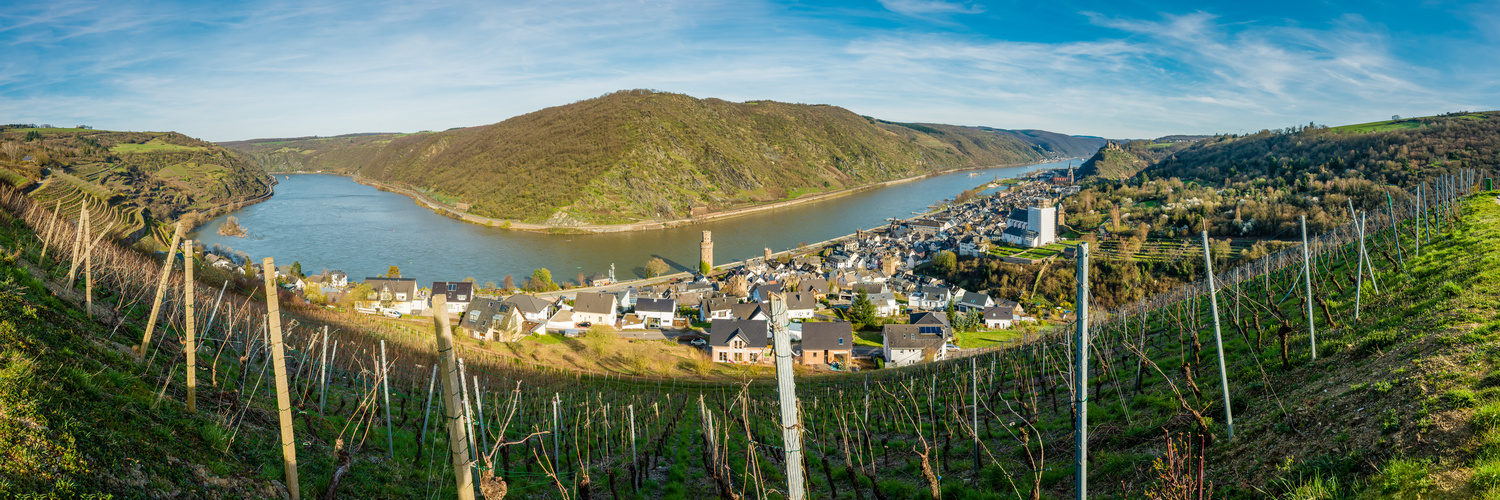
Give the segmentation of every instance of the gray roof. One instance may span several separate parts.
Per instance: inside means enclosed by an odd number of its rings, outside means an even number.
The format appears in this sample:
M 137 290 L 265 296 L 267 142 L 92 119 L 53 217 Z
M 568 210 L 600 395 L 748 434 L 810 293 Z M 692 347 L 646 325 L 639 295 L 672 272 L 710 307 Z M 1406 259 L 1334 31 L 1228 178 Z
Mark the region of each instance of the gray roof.
M 415 300 L 417 290 L 417 286 L 414 278 L 386 278 L 370 277 L 365 280 L 364 284 L 370 286 L 373 291 L 377 292 L 388 291 L 393 294 L 401 293 L 405 293 L 408 300 Z
M 1011 210 L 1008 215 L 1008 219 L 1014 220 L 1025 221 L 1029 221 L 1028 210 L 1016 208 Z
M 647 312 L 672 313 L 676 311 L 676 301 L 671 299 L 639 298 L 636 303 L 635 308 L 636 312 Z
M 909 323 L 915 325 L 941 325 L 945 327 L 950 327 L 946 314 L 930 312 L 920 312 L 909 315 Z
M 524 314 L 531 314 L 544 313 L 552 305 L 550 301 L 545 300 L 532 295 L 520 294 L 516 294 L 505 299 L 504 302 L 515 304 L 518 309 Z
M 579 312 L 593 314 L 611 314 L 615 312 L 616 297 L 610 294 L 582 292 L 577 294 L 574 306 L 575 310 Z
M 1014 227 L 1007 227 L 1003 233 L 1017 237 L 1021 237 L 1023 238 L 1027 236 L 1027 231 L 1020 228 Z
M 769 318 L 771 312 L 768 304 L 764 302 L 750 302 L 743 304 L 736 304 L 731 307 L 733 317 L 737 319 L 749 319 L 759 313 Z
M 985 320 L 1014 320 L 1013 307 L 997 306 L 983 310 Z
M 926 285 L 928 286 L 922 286 L 921 293 L 924 298 L 931 300 L 934 295 L 941 296 L 949 295 L 951 290 L 946 287 Z
M 476 331 L 485 331 L 490 327 L 495 315 L 506 315 L 510 309 L 514 309 L 515 305 L 492 299 L 479 299 L 470 303 L 461 321 L 461 326 Z M 478 312 L 478 314 L 469 314 L 473 312 Z
M 441 293 L 445 294 L 448 303 L 465 303 L 470 302 L 473 298 L 473 283 L 460 281 L 462 282 L 434 282 L 432 288 L 433 294 Z M 450 286 L 454 290 L 449 290 Z M 464 298 L 459 299 L 460 295 Z
M 985 307 L 990 299 L 986 293 L 978 292 L 971 292 L 963 295 L 962 299 L 958 302 L 963 305 L 978 307 Z
M 932 347 L 941 348 L 946 339 L 941 335 L 925 334 L 920 332 L 919 325 L 886 324 L 883 328 L 884 344 L 890 348 L 899 349 L 923 349 Z
M 786 304 L 789 310 L 794 310 L 816 309 L 817 302 L 814 294 L 809 292 L 791 294 L 786 296 Z
M 714 297 L 702 301 L 700 305 L 707 308 L 709 312 L 731 308 L 738 303 L 738 299 L 731 297 Z
M 710 327 L 710 344 L 716 346 L 727 346 L 730 339 L 737 334 L 744 340 L 749 347 L 763 347 L 767 346 L 768 330 L 768 322 L 763 320 L 736 320 L 714 319 Z
M 852 330 L 851 324 L 847 322 L 808 322 L 802 324 L 802 336 L 801 347 L 805 350 L 835 350 L 852 349 L 853 345 Z
M 854 283 L 851 287 L 856 294 L 861 288 L 869 295 L 873 295 L 885 292 L 886 287 L 884 283 Z

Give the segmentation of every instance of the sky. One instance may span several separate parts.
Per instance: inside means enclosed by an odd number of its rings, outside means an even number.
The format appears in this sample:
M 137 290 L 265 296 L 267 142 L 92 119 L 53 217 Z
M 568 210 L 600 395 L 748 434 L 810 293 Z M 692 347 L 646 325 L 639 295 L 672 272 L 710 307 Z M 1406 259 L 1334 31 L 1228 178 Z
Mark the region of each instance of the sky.
M 0 123 L 83 124 L 110 130 L 176 131 L 211 141 L 373 132 L 410 132 L 480 125 L 621 90 L 640 88 L 736 101 L 759 100 L 830 104 L 887 120 L 1030 129 L 1115 138 L 1149 138 L 1172 134 L 1240 133 L 1312 123 L 1336 125 L 1457 111 L 1500 109 L 1500 2 L 1353 1 L 895 0 L 828 2 L 738 0 L 389 2 L 378 0 L 315 0 L 231 2 L 11 1 L 0 4 Z

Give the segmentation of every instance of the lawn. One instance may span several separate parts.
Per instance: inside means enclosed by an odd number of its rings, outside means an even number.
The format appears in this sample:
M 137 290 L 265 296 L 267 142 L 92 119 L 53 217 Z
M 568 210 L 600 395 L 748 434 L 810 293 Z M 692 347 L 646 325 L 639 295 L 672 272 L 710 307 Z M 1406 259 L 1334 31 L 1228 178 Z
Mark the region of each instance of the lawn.
M 1404 120 L 1392 120 L 1342 126 L 1331 128 L 1330 131 L 1337 133 L 1368 133 L 1420 128 L 1424 125 L 1420 121 L 1406 119 Z
M 978 348 L 991 347 L 1006 342 L 1010 341 L 1020 336 L 1019 332 L 1008 330 L 1001 330 L 997 331 L 956 332 L 954 343 L 962 348 Z

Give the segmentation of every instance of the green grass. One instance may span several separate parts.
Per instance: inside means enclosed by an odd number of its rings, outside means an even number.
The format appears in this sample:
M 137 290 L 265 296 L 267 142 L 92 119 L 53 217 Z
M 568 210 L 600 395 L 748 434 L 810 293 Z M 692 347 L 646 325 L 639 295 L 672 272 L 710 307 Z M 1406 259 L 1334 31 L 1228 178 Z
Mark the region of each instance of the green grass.
M 165 143 L 157 139 L 153 139 L 144 144 L 120 144 L 110 148 L 111 152 L 122 154 L 163 152 L 196 152 L 207 151 L 207 148 L 198 146 L 183 146 Z
M 1403 119 L 1401 120 L 1391 120 L 1350 125 L 1331 128 L 1329 130 L 1336 133 L 1349 133 L 1354 134 L 1380 132 L 1420 128 L 1424 126 L 1421 122 L 1413 119 Z
M 962 348 L 982 348 L 996 346 L 1013 340 L 1020 336 L 1020 333 L 1012 330 L 999 330 L 996 331 L 959 332 L 955 334 L 955 344 Z

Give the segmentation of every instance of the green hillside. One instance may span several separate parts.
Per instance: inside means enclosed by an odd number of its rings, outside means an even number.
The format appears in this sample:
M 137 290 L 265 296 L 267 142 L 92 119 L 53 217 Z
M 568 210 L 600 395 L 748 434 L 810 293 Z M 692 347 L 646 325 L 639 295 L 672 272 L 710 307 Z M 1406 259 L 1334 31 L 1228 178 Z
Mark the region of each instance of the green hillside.
M 840 107 L 760 101 L 739 103 L 638 90 L 621 92 L 522 115 L 493 125 L 408 135 L 377 135 L 224 143 L 256 159 L 269 170 L 319 170 L 339 172 L 423 190 L 449 203 L 467 203 L 477 215 L 535 222 L 569 220 L 609 223 L 687 217 L 695 206 L 715 211 L 959 168 L 1019 164 L 1091 153 L 1104 141 L 1037 131 L 1017 131 L 932 124 L 896 123 L 860 116 Z
M 1112 142 L 1100 149 L 1080 166 L 1078 174 L 1083 177 L 1096 177 L 1113 180 L 1123 180 L 1132 177 L 1161 159 L 1188 147 L 1197 139 L 1168 140 L 1161 139 L 1154 141 L 1131 141 L 1117 144 Z
M 79 213 L 86 202 L 92 205 L 95 229 L 101 231 L 111 224 L 116 237 L 132 241 L 153 233 L 158 226 L 172 223 L 189 212 L 210 213 L 267 196 L 274 181 L 251 162 L 225 148 L 172 132 L 113 132 L 85 128 L 63 129 L 9 125 L 0 127 L 0 181 L 28 189 L 33 197 L 50 206 L 61 201 L 65 213 L 71 217 Z

